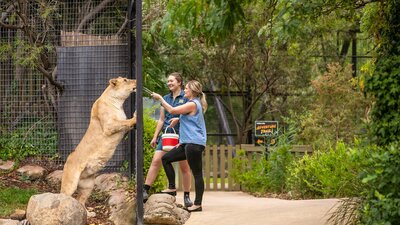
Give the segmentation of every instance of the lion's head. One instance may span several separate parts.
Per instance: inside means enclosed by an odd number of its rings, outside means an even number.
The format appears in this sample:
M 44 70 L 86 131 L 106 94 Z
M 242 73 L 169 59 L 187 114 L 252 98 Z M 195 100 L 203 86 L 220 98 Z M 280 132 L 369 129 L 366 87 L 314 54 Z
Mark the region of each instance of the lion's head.
M 115 97 L 126 99 L 131 93 L 136 91 L 136 80 L 134 79 L 130 79 L 122 77 L 117 77 L 119 78 L 114 78 L 109 81 L 109 85 L 113 91 Z

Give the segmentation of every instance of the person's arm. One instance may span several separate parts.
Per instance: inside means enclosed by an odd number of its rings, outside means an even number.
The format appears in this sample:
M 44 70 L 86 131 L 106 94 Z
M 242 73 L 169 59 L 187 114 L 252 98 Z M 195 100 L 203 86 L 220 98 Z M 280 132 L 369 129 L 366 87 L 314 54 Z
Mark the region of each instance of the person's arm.
M 179 118 L 175 117 L 176 118 L 171 118 L 169 122 L 170 122 L 170 123 L 169 127 L 174 128 L 179 122 Z
M 165 118 L 165 112 L 163 107 L 161 107 L 160 110 L 160 116 L 158 121 L 157 124 L 154 135 L 153 134 L 153 139 L 151 141 L 150 145 L 154 148 L 155 148 L 157 143 L 156 144 L 159 135 L 163 127 Z
M 172 114 L 184 114 L 195 113 L 197 109 L 196 106 L 197 105 L 193 102 L 188 102 L 182 105 L 175 107 L 173 107 L 164 100 L 161 95 L 157 94 L 158 93 L 153 93 L 152 96 L 155 99 L 160 101 L 165 110 Z

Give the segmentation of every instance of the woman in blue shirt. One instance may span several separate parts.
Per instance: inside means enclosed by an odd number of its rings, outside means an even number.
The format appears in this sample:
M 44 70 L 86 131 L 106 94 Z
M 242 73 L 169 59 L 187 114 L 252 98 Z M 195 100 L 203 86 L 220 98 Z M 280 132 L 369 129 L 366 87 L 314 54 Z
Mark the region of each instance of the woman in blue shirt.
M 160 101 L 165 110 L 172 114 L 180 114 L 180 130 L 179 145 L 163 156 L 162 161 L 164 169 L 168 178 L 169 186 L 169 190 L 172 192 L 176 191 L 175 182 L 175 173 L 172 164 L 172 162 L 187 160 L 195 180 L 195 191 L 196 195 L 194 205 L 186 209 L 190 212 L 202 211 L 202 199 L 204 191 L 204 182 L 202 168 L 202 156 L 206 143 L 206 129 L 203 115 L 207 108 L 207 104 L 205 95 L 202 91 L 202 86 L 198 81 L 192 80 L 187 83 L 184 90 L 185 96 L 188 100 L 188 102 L 182 105 L 174 107 L 169 104 L 159 94 L 153 93 L 152 96 L 155 99 Z
M 144 186 L 143 195 L 144 202 L 148 200 L 148 192 L 150 189 L 157 176 L 162 164 L 161 158 L 166 153 L 162 150 L 161 133 L 167 129 L 170 133 L 173 127 L 179 135 L 179 115 L 175 115 L 171 114 L 165 110 L 163 106 L 161 106 L 159 119 L 157 123 L 156 129 L 150 144 L 155 150 L 151 164 L 147 174 Z M 184 104 L 189 100 L 184 97 L 183 85 L 183 81 L 182 77 L 180 73 L 174 72 L 169 75 L 167 81 L 167 85 L 170 91 L 171 92 L 162 98 L 170 105 L 176 107 Z M 184 206 L 189 207 L 193 205 L 192 201 L 190 199 L 191 175 L 190 168 L 187 161 L 186 160 L 179 162 L 182 173 L 183 178 L 184 200 Z M 169 194 L 176 195 L 176 192 Z M 166 190 L 167 192 L 170 190 Z

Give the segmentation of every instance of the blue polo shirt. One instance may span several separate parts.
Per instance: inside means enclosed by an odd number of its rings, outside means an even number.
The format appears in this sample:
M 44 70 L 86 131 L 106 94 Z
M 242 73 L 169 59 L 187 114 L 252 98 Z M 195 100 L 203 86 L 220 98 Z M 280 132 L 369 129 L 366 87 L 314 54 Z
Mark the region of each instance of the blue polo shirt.
M 173 107 L 179 106 L 185 104 L 188 100 L 188 99 L 184 97 L 184 92 L 185 91 L 181 90 L 180 94 L 173 99 L 172 93 L 170 93 L 164 96 L 163 98 L 167 103 Z M 173 118 L 179 118 L 180 115 L 179 114 L 173 115 L 175 114 L 171 114 L 166 110 L 164 109 L 165 114 L 165 118 L 163 127 L 162 132 L 164 132 L 166 127 L 168 127 L 170 124 L 170 120 Z M 178 123 L 174 128 L 177 134 L 178 132 L 179 134 L 179 121 Z

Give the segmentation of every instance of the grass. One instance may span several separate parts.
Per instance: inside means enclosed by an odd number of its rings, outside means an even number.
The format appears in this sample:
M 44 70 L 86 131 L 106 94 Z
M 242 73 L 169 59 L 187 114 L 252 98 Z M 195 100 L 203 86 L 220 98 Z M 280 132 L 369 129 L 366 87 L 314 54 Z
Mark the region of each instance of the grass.
M 17 209 L 21 209 L 25 210 L 29 200 L 31 196 L 37 194 L 38 192 L 37 190 L 33 189 L 22 189 L 15 187 L 5 187 L 0 182 L 0 218 L 4 218 L 12 213 Z

